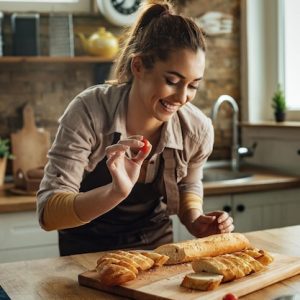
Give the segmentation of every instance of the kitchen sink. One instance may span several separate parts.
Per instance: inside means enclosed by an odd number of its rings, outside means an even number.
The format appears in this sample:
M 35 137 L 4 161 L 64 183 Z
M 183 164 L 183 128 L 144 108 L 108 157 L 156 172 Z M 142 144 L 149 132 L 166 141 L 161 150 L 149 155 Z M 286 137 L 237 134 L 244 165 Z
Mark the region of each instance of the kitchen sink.
M 231 166 L 218 166 L 214 165 L 216 166 L 208 166 L 204 167 L 203 174 L 203 182 L 212 182 L 219 181 L 217 182 L 224 181 L 224 182 L 231 181 L 245 181 L 250 180 L 253 175 L 253 174 L 247 172 L 239 171 L 234 171 L 229 167 Z

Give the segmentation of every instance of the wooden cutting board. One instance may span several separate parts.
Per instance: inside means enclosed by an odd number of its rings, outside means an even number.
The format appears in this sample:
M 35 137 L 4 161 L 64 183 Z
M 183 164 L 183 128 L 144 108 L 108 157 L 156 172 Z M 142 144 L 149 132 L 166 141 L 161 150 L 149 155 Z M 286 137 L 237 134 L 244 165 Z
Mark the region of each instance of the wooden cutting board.
M 239 297 L 261 289 L 267 286 L 293 276 L 300 273 L 300 257 L 292 257 L 273 253 L 274 261 L 263 271 L 249 275 L 243 278 L 227 283 L 223 283 L 216 290 L 206 292 L 188 289 L 179 286 L 185 274 L 192 272 L 191 264 L 184 264 L 172 266 L 166 266 L 141 273 L 136 279 L 121 286 L 109 287 L 102 285 L 98 280 L 97 271 L 86 271 L 78 276 L 79 284 L 111 293 L 135 299 L 148 300 L 193 300 L 197 299 L 214 300 L 220 300 L 227 293 L 233 293 Z
M 12 153 L 16 157 L 13 161 L 13 170 L 14 178 L 18 170 L 22 170 L 24 174 L 29 170 L 35 168 L 40 167 L 45 165 L 47 161 L 47 153 L 50 147 L 50 133 L 41 128 L 37 128 L 35 122 L 34 114 L 33 110 L 31 106 L 27 104 L 23 110 L 23 128 L 17 132 L 11 134 Z

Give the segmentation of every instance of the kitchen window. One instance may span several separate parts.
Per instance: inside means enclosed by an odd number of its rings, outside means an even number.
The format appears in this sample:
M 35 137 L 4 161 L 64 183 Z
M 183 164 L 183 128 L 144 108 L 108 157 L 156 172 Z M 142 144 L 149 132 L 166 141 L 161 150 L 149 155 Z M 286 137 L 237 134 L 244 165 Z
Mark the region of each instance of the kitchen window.
M 300 93 L 299 89 L 300 67 L 300 39 L 299 35 L 300 21 L 300 1 L 282 0 L 278 2 L 280 7 L 279 12 L 279 23 L 281 28 L 279 36 L 279 61 L 283 60 L 279 63 L 282 65 L 281 70 L 282 74 L 280 74 L 284 85 L 288 109 L 291 110 L 300 110 Z
M 241 0 L 241 42 L 242 106 L 242 121 L 249 122 L 259 122 L 263 121 L 274 120 L 272 104 L 272 97 L 276 89 L 278 83 L 282 84 L 286 94 L 288 110 L 286 116 L 288 121 L 300 121 L 300 94 L 298 81 L 300 77 L 300 59 L 299 55 L 300 51 L 300 37 L 297 30 L 300 26 L 300 1 L 288 0 Z

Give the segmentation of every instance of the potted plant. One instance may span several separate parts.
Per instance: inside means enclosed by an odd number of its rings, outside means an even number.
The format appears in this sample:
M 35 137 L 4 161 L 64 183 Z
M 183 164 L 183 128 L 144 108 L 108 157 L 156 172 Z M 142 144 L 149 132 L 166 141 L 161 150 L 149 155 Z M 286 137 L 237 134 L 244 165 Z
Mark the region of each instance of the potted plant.
M 280 84 L 278 84 L 277 88 L 273 96 L 272 101 L 272 106 L 274 109 L 274 114 L 276 122 L 281 122 L 285 121 L 285 117 L 286 105 L 285 96 L 283 91 L 281 88 Z
M 2 186 L 4 182 L 5 175 L 7 162 L 7 159 L 13 159 L 13 156 L 10 151 L 9 146 L 9 140 L 0 138 L 0 186 Z

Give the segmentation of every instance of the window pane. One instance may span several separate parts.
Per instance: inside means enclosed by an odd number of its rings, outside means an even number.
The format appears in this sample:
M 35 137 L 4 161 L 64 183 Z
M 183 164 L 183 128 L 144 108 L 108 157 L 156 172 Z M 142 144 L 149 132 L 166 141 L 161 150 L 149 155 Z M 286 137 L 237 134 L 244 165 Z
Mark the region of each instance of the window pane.
M 284 0 L 284 9 L 285 13 L 284 20 L 284 25 L 285 47 L 284 52 L 285 70 L 285 91 L 288 109 L 300 109 L 300 37 L 299 33 L 300 23 L 300 1 L 290 0 Z

